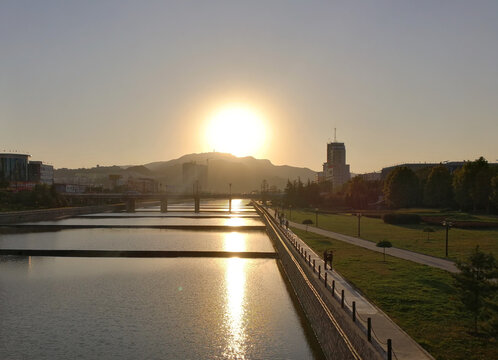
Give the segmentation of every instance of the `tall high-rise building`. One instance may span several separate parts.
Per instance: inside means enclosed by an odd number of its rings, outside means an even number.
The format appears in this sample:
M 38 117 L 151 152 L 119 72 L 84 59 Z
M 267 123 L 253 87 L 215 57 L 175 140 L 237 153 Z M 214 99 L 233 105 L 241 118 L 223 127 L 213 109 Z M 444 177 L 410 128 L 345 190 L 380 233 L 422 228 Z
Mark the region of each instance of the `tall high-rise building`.
M 327 146 L 327 161 L 323 165 L 323 172 L 320 179 L 331 182 L 333 186 L 334 191 L 337 191 L 342 185 L 350 180 L 350 168 L 349 164 L 346 164 L 346 151 L 344 143 L 339 142 L 338 143 L 334 137 L 334 142 L 328 143 Z
M 198 164 L 194 162 L 182 163 L 183 173 L 183 185 L 188 189 L 192 189 L 192 185 L 196 184 L 199 188 L 196 190 L 204 190 L 207 188 L 208 176 L 208 169 L 207 165 Z

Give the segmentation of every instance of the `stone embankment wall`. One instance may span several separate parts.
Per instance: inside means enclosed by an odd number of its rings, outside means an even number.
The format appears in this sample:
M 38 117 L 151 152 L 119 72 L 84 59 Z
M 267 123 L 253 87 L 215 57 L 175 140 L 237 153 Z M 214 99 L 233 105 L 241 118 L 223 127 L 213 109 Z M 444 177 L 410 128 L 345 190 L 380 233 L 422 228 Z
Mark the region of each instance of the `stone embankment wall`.
M 382 359 L 386 356 L 368 342 L 364 334 L 345 312 L 326 297 L 331 295 L 323 287 L 316 277 L 311 275 L 311 271 L 294 251 L 292 247 L 287 246 L 279 230 L 266 215 L 264 209 L 256 207 L 267 227 L 268 233 L 279 255 L 279 259 L 286 274 L 309 321 L 325 355 L 329 359 Z
M 0 224 L 12 224 L 24 222 L 45 221 L 54 220 L 66 217 L 95 213 L 124 210 L 125 206 L 122 204 L 116 204 L 114 205 L 101 205 L 95 206 L 73 207 L 49 209 L 32 210 L 0 213 Z

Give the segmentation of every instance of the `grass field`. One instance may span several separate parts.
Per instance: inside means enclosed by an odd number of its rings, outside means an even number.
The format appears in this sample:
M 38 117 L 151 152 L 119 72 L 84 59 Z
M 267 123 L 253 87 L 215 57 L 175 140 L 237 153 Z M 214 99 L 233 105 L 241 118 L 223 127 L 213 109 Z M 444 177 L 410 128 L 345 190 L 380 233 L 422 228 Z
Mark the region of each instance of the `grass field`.
M 429 240 L 423 229 L 429 225 L 424 224 L 414 225 L 394 225 L 386 224 L 380 219 L 363 216 L 361 220 L 361 238 L 375 242 L 387 240 L 391 242 L 393 246 L 439 257 L 445 257 L 445 229 L 441 226 L 430 226 L 436 231 L 429 234 Z M 449 232 L 449 259 L 465 259 L 478 244 L 484 252 L 492 252 L 498 257 L 498 229 L 473 230 L 452 228 Z M 318 227 L 350 236 L 357 236 L 358 220 L 356 216 L 344 214 L 318 214 Z M 305 219 L 311 219 L 315 224 L 316 218 L 316 213 L 297 210 L 292 210 L 291 220 L 300 223 Z M 289 217 L 289 210 L 284 213 Z
M 448 272 L 396 258 L 386 256 L 386 263 L 382 259 L 382 254 L 315 234 L 296 229 L 291 229 L 319 254 L 326 248 L 334 249 L 334 267 L 368 298 L 390 316 L 402 328 L 437 359 L 498 359 L 498 344 L 496 340 L 483 337 L 475 337 L 470 333 L 473 325 L 472 318 L 461 309 L 451 275 Z

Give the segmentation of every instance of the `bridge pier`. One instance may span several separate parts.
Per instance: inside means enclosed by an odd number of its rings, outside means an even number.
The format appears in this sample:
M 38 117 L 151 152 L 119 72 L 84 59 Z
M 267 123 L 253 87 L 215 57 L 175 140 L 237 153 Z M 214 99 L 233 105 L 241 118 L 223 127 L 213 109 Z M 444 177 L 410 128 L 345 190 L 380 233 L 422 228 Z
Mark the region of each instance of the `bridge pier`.
M 195 213 L 199 213 L 200 211 L 200 198 L 199 196 L 195 196 L 194 199 L 194 209 Z
M 160 205 L 161 212 L 164 213 L 168 212 L 168 201 L 166 196 L 165 196 L 161 198 Z
M 126 211 L 129 212 L 135 212 L 136 200 L 133 198 L 128 198 L 126 201 Z

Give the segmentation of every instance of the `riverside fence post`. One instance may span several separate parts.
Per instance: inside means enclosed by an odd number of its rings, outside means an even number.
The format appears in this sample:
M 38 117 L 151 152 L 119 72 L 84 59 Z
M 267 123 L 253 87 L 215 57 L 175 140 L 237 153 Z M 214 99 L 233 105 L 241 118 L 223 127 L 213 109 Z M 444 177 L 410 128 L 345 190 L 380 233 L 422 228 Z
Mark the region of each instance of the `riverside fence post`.
M 356 322 L 356 303 L 354 300 L 352 303 L 352 307 L 353 309 L 352 314 L 353 322 Z
M 313 259 L 313 272 L 315 272 L 315 259 Z
M 319 264 L 318 269 L 318 276 L 320 280 L 321 277 L 321 267 Z
M 345 289 L 341 290 L 341 307 L 344 308 L 344 290 Z
M 335 296 L 335 280 L 332 280 L 332 294 L 334 298 Z
M 328 275 L 326 271 L 324 273 L 324 282 L 326 288 L 327 286 L 327 275 Z
M 388 360 L 392 360 L 392 341 L 393 340 L 389 339 L 387 341 L 387 358 Z
M 369 317 L 368 317 L 367 322 L 367 338 L 370 343 L 371 341 L 372 324 L 371 318 Z

